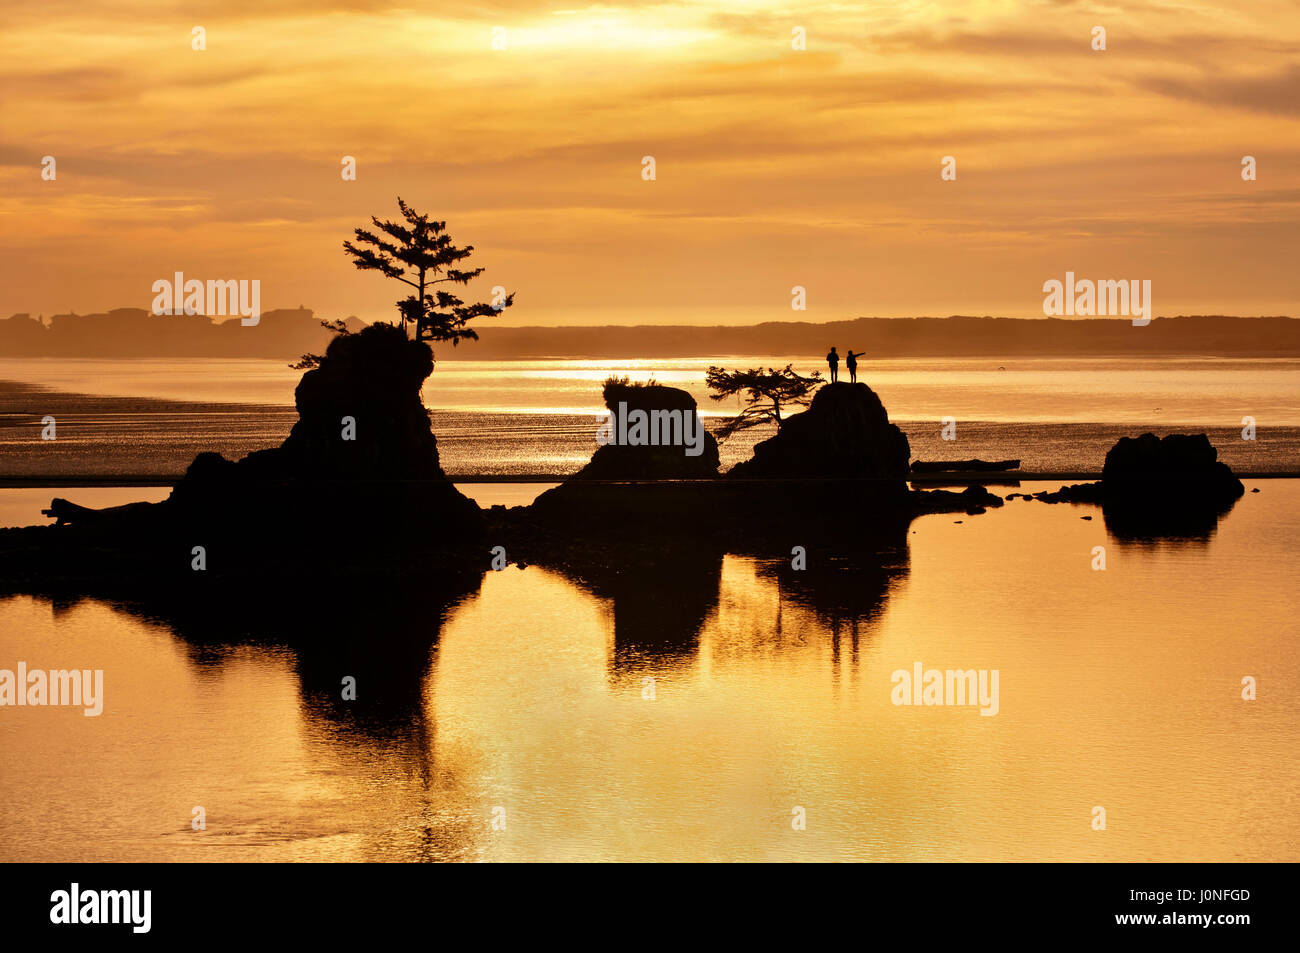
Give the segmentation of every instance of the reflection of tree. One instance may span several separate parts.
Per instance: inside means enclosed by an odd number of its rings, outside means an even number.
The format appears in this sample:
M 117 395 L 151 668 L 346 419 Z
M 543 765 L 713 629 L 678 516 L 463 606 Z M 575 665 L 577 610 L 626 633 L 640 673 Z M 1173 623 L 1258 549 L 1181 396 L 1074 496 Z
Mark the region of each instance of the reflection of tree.
M 812 553 L 806 569 L 794 570 L 789 559 L 761 565 L 759 575 L 776 581 L 783 600 L 811 610 L 833 631 L 846 624 L 855 625 L 872 621 L 879 613 L 897 579 L 907 573 L 907 554 L 905 548 L 899 552 L 864 552 L 853 554 Z
M 850 548 L 807 546 L 806 568 L 795 569 L 790 558 L 758 564 L 757 575 L 775 583 L 778 597 L 775 630 L 779 638 L 784 636 L 786 606 L 808 610 L 829 635 L 833 676 L 838 676 L 845 639 L 851 668 L 856 670 L 861 635 L 875 624 L 888 597 L 908 571 L 908 553 L 904 529 L 896 538 L 879 538 L 873 543 Z

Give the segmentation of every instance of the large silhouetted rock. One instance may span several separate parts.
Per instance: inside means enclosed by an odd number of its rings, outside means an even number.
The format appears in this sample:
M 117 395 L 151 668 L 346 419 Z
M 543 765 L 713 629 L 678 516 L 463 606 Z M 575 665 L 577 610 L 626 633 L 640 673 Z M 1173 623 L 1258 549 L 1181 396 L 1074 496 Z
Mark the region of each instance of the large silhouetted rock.
M 1114 502 L 1131 501 L 1135 503 L 1158 506 L 1192 504 L 1215 506 L 1229 505 L 1244 493 L 1244 487 L 1228 466 L 1218 460 L 1218 453 L 1205 434 L 1170 434 L 1160 439 L 1150 432 L 1135 438 L 1121 438 L 1106 455 L 1102 477 L 1106 500 Z
M 1120 538 L 1188 537 L 1209 538 L 1219 520 L 1245 492 L 1242 483 L 1222 461 L 1206 435 L 1171 434 L 1161 438 L 1147 432 L 1136 438 L 1121 438 L 1106 455 L 1100 489 L 1106 526 Z
M 728 473 L 729 477 L 755 479 L 834 479 L 850 478 L 886 481 L 903 489 L 909 473 L 910 448 L 906 435 L 888 419 L 887 411 L 876 394 L 864 383 L 840 383 L 828 384 L 818 391 L 807 410 L 787 419 L 776 435 L 756 445 L 752 458 L 733 467 Z
M 399 328 L 381 323 L 356 334 L 334 338 L 320 366 L 304 374 L 294 394 L 300 417 L 279 452 L 296 475 L 313 476 L 327 474 L 332 478 L 443 479 L 436 444 L 420 394 L 423 383 L 433 370 L 433 357 L 428 345 L 408 340 Z M 347 416 L 356 421 L 356 440 L 341 441 L 342 421 Z
M 590 462 L 559 486 L 540 495 L 528 509 L 523 523 L 548 535 L 546 546 L 558 547 L 585 536 L 631 540 L 695 534 L 724 518 L 711 484 L 717 483 L 718 451 L 716 440 L 703 429 L 694 399 L 686 391 L 666 386 L 609 380 L 602 392 L 611 417 L 600 427 L 603 434 Z M 658 443 L 645 442 L 654 432 Z M 686 452 L 692 447 L 699 449 L 697 455 Z
M 480 525 L 478 506 L 457 491 L 440 468 L 436 441 L 419 393 L 434 364 L 428 344 L 409 340 L 396 325 L 376 324 L 354 334 L 334 338 L 317 368 L 305 372 L 294 394 L 300 417 L 281 447 L 258 451 L 232 463 L 216 454 L 199 454 L 169 500 L 187 519 L 210 523 L 213 516 L 266 527 L 272 533 L 291 532 L 328 539 L 344 535 L 396 540 L 443 537 L 447 543 Z
M 266 575 L 312 577 L 340 572 L 355 580 L 367 573 L 427 572 L 430 587 L 455 567 L 483 532 L 482 513 L 445 477 L 419 390 L 434 366 L 428 345 L 408 340 L 400 328 L 381 323 L 332 340 L 318 367 L 305 373 L 295 393 L 300 418 L 283 444 L 232 462 L 213 452 L 198 455 L 167 501 L 96 511 L 57 501 L 49 513 L 68 525 L 17 530 L 0 539 L 0 579 L 19 575 L 27 579 L 99 579 L 110 575 L 144 588 L 177 585 L 188 591 L 217 576 Z
M 651 553 L 668 540 L 685 538 L 734 547 L 741 544 L 761 547 L 773 540 L 803 540 L 863 538 L 892 531 L 918 512 L 918 504 L 906 486 L 910 453 L 906 436 L 890 422 L 877 396 L 864 384 L 835 384 L 820 391 L 807 410 L 786 420 L 778 435 L 758 445 L 753 459 L 732 469 L 726 479 L 714 479 L 717 456 L 711 437 L 699 463 L 681 457 L 679 448 L 602 447 L 582 472 L 539 498 L 514 521 L 536 555 L 600 537 L 613 538 Z M 654 386 L 628 389 L 607 386 L 606 403 L 611 407 L 695 410 L 693 400 L 680 390 Z
M 1122 437 L 1106 454 L 1101 481 L 1035 493 L 1032 498 L 1050 503 L 1101 504 L 1106 527 L 1123 541 L 1166 538 L 1209 539 L 1219 520 L 1245 492 L 1242 484 L 1227 465 L 1217 460 L 1218 453 L 1205 434 L 1190 435 L 1172 434 L 1161 438 L 1149 432 L 1136 438 Z
M 612 420 L 604 429 L 607 436 L 619 441 L 598 446 L 591 461 L 571 479 L 584 480 L 705 479 L 717 476 L 719 457 L 717 441 L 703 427 L 694 398 L 684 390 L 656 384 L 609 380 L 603 387 L 603 398 Z M 621 442 L 636 435 L 633 428 L 642 424 L 644 439 L 655 438 L 656 444 Z

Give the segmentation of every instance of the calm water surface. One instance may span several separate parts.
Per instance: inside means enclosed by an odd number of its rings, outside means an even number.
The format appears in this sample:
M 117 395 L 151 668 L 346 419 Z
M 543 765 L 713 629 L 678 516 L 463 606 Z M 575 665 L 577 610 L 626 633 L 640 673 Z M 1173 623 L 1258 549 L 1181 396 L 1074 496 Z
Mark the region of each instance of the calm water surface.
M 532 567 L 491 573 L 428 634 L 430 647 L 411 706 L 377 723 L 305 689 L 292 651 L 280 648 L 194 646 L 167 626 L 95 601 L 59 606 L 26 596 L 0 600 L 0 666 L 104 668 L 106 709 L 97 719 L 64 709 L 0 708 L 0 858 L 8 860 L 304 860 L 825 859 L 1300 860 L 1300 654 L 1296 640 L 1300 480 L 1257 481 L 1209 540 L 1130 544 L 1113 539 L 1096 509 L 1015 501 L 984 515 L 923 517 L 880 592 L 862 576 L 863 599 L 783 586 L 771 573 L 777 561 L 727 556 L 701 593 L 666 595 L 700 601 L 701 625 L 685 633 L 647 602 L 634 619 L 555 572 Z M 927 668 L 998 669 L 1000 711 L 990 718 L 969 707 L 893 706 L 891 673 L 920 661 Z M 665 642 L 627 639 L 663 621 Z M 1258 700 L 1239 697 L 1245 674 L 1258 678 Z M 207 831 L 189 829 L 194 805 L 207 811 Z M 1094 805 L 1107 811 L 1107 831 L 1090 829 Z M 1097 545 L 1107 547 L 1107 570 L 1091 569 Z M 792 830 L 794 807 L 806 809 L 807 830 Z M 504 809 L 505 830 L 492 830 L 493 809 Z
M 1147 431 L 1207 431 L 1225 461 L 1240 471 L 1296 474 L 1300 468 L 1300 360 L 1045 360 L 930 360 L 863 361 L 859 376 L 879 393 L 892 419 L 905 429 L 917 459 L 1020 459 L 1026 472 L 1100 471 L 1104 455 L 1119 437 Z M 282 362 L 258 360 L 122 360 L 0 359 L 0 381 L 18 381 L 59 391 L 86 392 L 120 399 L 97 406 L 42 400 L 38 393 L 7 394 L 0 384 L 0 474 L 54 479 L 75 475 L 179 475 L 200 450 L 214 450 L 233 458 L 282 442 L 296 419 L 292 396 L 300 374 Z M 571 474 L 591 459 L 601 405 L 601 384 L 610 374 L 649 379 L 690 391 L 712 427 L 740 408 L 734 401 L 714 402 L 704 389 L 705 368 L 714 363 L 730 367 L 781 366 L 790 361 L 805 374 L 822 366 L 814 360 L 741 355 L 689 360 L 585 361 L 441 361 L 424 388 L 445 471 L 454 476 Z M 758 427 L 723 443 L 721 454 L 724 467 L 749 457 L 754 443 L 773 432 Z M 119 403 L 130 396 L 189 402 L 184 408 Z M 49 412 L 58 418 L 58 441 L 41 441 L 41 419 Z M 939 422 L 949 416 L 957 422 L 957 441 L 941 440 Z M 1255 420 L 1258 439 L 1242 440 L 1244 417 Z M 266 405 L 254 411 L 234 403 Z
M 1127 359 L 1110 357 L 1094 359 L 897 359 L 859 362 L 859 378 L 878 392 L 896 421 L 930 421 L 946 417 L 1008 423 L 1045 422 L 1098 422 L 1182 425 L 1232 424 L 1248 412 L 1267 426 L 1300 426 L 1300 359 Z M 801 357 L 728 355 L 694 359 L 487 361 L 441 360 L 423 390 L 427 405 L 435 410 L 516 414 L 585 415 L 603 412 L 599 386 L 611 375 L 623 375 L 687 389 L 706 413 L 731 414 L 734 408 L 710 400 L 704 382 L 707 366 L 752 367 L 793 364 L 800 373 L 828 372 L 823 361 Z M 274 360 L 170 359 L 89 360 L 61 359 L 0 359 L 0 380 L 24 381 L 67 392 L 216 403 L 293 404 L 293 391 L 302 373 Z

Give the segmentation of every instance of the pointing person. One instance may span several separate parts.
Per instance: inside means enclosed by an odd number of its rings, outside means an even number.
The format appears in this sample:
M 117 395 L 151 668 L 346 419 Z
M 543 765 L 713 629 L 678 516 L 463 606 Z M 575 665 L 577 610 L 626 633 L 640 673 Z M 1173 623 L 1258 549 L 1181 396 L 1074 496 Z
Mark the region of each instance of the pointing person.
M 856 383 L 857 358 L 863 356 L 867 352 L 854 352 L 851 350 L 847 352 L 845 363 L 850 375 L 850 382 Z

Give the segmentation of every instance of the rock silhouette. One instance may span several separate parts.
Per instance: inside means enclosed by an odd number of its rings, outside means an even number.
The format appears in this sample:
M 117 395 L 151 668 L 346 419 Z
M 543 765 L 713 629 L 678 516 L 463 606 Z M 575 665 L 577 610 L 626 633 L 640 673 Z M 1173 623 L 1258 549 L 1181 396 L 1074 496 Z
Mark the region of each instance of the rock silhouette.
M 1242 483 L 1223 462 L 1205 434 L 1171 434 L 1161 438 L 1149 432 L 1135 438 L 1121 438 L 1106 456 L 1102 479 L 1103 514 L 1107 528 L 1120 538 L 1179 537 L 1209 538 L 1220 519 L 1245 492 Z
M 630 414 L 636 411 L 649 415 L 659 414 L 658 421 L 680 420 L 682 432 L 702 433 L 702 452 L 693 456 L 686 453 L 684 445 L 642 445 L 608 444 L 598 447 L 591 460 L 571 479 L 582 480 L 706 479 L 717 476 L 719 457 L 717 439 L 703 429 L 695 399 L 685 390 L 652 383 L 640 384 L 610 379 L 604 384 L 602 397 L 611 414 L 620 414 L 623 408 Z
M 484 528 L 481 513 L 444 475 L 419 389 L 434 366 L 428 345 L 408 340 L 399 328 L 382 323 L 333 339 L 318 367 L 305 373 L 295 393 L 299 419 L 282 446 L 252 453 L 235 463 L 211 452 L 198 455 L 167 501 L 94 511 L 56 500 L 49 511 L 69 525 L 0 531 L 0 582 L 10 589 L 27 581 L 115 580 L 132 588 L 170 585 L 207 590 L 211 581 L 273 572 L 277 577 L 307 579 L 324 572 L 360 579 L 371 573 L 437 572 L 439 566 L 463 563 L 459 555 L 476 541 Z
M 1228 466 L 1218 460 L 1218 453 L 1204 433 L 1195 435 L 1173 434 L 1160 438 L 1150 432 L 1135 438 L 1121 438 L 1107 454 L 1103 469 L 1102 479 L 1107 502 L 1162 507 L 1189 505 L 1216 507 L 1229 505 L 1244 493 L 1244 487 Z
M 848 478 L 884 481 L 903 491 L 909 472 L 910 450 L 906 435 L 888 419 L 887 411 L 877 395 L 865 383 L 840 383 L 827 384 L 817 392 L 807 410 L 787 419 L 776 435 L 755 445 L 752 459 L 736 465 L 726 475 L 732 478 L 761 479 L 786 479 L 803 478 L 826 479 Z
M 259 575 L 296 585 L 325 576 L 365 586 L 396 574 L 436 579 L 486 569 L 486 540 L 506 546 L 511 561 L 551 566 L 620 594 L 626 607 L 639 606 L 638 586 L 608 575 L 642 567 L 647 578 L 677 578 L 662 567 L 700 560 L 714 568 L 725 552 L 789 559 L 790 546 L 867 550 L 893 539 L 919 514 L 945 512 L 975 515 L 1004 502 L 980 485 L 958 491 L 909 489 L 909 442 L 870 387 L 860 383 L 832 383 L 725 476 L 718 476 L 718 443 L 700 428 L 699 455 L 685 452 L 699 415 L 693 397 L 678 388 L 608 380 L 603 397 L 611 411 L 678 416 L 680 439 L 657 444 L 616 441 L 596 448 L 587 466 L 526 508 L 495 508 L 488 518 L 444 476 L 420 390 L 434 366 L 431 350 L 389 324 L 334 338 L 317 368 L 305 372 L 294 395 L 299 416 L 284 444 L 231 461 L 212 453 L 199 454 L 166 502 L 92 510 L 58 499 L 47 512 L 65 525 L 0 531 L 0 590 L 47 591 L 56 583 L 74 591 L 87 579 L 102 593 L 119 584 L 148 592 L 173 587 L 182 595 L 214 591 L 213 581 Z M 1108 528 L 1121 535 L 1204 534 L 1244 490 L 1204 435 L 1145 436 L 1120 440 L 1107 456 L 1102 482 L 1036 494 L 1037 500 L 1102 503 Z M 622 630 L 630 647 L 647 642 L 625 611 Z M 668 628 L 687 632 L 707 599 Z
M 540 544 L 529 547 L 537 560 L 546 548 L 554 552 L 572 547 L 576 537 L 619 539 L 632 545 L 650 535 L 665 537 L 716 530 L 718 497 L 709 484 L 717 482 L 718 446 L 713 436 L 701 430 L 704 448 L 699 456 L 689 456 L 682 445 L 642 445 L 608 444 L 597 447 L 590 462 L 559 486 L 542 493 L 525 512 L 514 512 L 510 529 Z M 671 413 L 694 416 L 696 426 L 700 422 L 694 398 L 681 389 L 653 384 L 634 384 L 612 380 L 605 383 L 604 399 L 612 414 L 623 404 L 628 411 Z
M 973 484 L 960 491 L 941 489 L 917 492 L 915 496 L 918 511 L 928 513 L 964 512 L 968 515 L 976 515 L 986 512 L 989 507 L 998 508 L 1005 505 L 1005 500 L 982 485 Z
M 775 435 L 755 445 L 752 458 L 733 467 L 725 476 L 729 489 L 728 509 L 753 524 L 745 528 L 751 536 L 760 526 L 769 533 L 802 534 L 807 538 L 854 538 L 892 532 L 895 525 L 907 522 L 921 510 L 924 494 L 911 492 L 907 484 L 911 451 L 905 434 L 889 421 L 887 411 L 876 394 L 866 384 L 838 382 L 821 387 L 806 410 L 787 419 Z
M 1244 493 L 1244 487 L 1226 464 L 1218 460 L 1218 453 L 1205 434 L 1170 434 L 1162 438 L 1148 432 L 1136 438 L 1122 437 L 1106 455 L 1101 481 L 1067 486 L 1051 492 L 1034 493 L 1032 498 L 1049 503 L 1101 504 L 1106 528 L 1121 540 L 1172 538 L 1208 539 L 1222 517 Z
M 408 340 L 400 328 L 378 323 L 358 333 L 334 338 L 317 368 L 305 372 L 294 394 L 299 418 L 281 447 L 255 452 L 234 463 L 212 453 L 199 454 L 167 502 L 185 519 L 210 525 L 215 517 L 245 525 L 251 520 L 275 532 L 309 537 L 331 546 L 349 539 L 396 543 L 435 539 L 451 541 L 479 533 L 482 524 L 478 506 L 458 492 L 440 468 L 437 446 L 419 391 L 433 368 L 432 352 L 425 343 Z
M 906 485 L 910 454 L 906 436 L 892 423 L 878 397 L 864 384 L 842 383 L 823 387 L 806 411 L 788 418 L 777 435 L 758 445 L 753 459 L 716 478 L 714 447 L 710 439 L 703 465 L 684 462 L 680 448 L 599 447 L 587 467 L 528 506 L 494 514 L 493 532 L 508 538 L 525 561 L 549 566 L 580 578 L 599 578 L 613 567 L 639 571 L 637 567 L 659 565 L 684 546 L 719 556 L 725 552 L 789 556 L 792 542 L 807 546 L 872 545 L 896 537 L 912 518 L 922 512 L 968 512 L 979 505 L 1001 505 L 1002 500 L 979 488 L 965 494 L 912 492 Z M 615 407 L 621 399 L 642 409 L 694 409 L 691 396 L 675 388 L 641 386 L 633 396 L 618 387 L 606 389 L 606 403 Z

